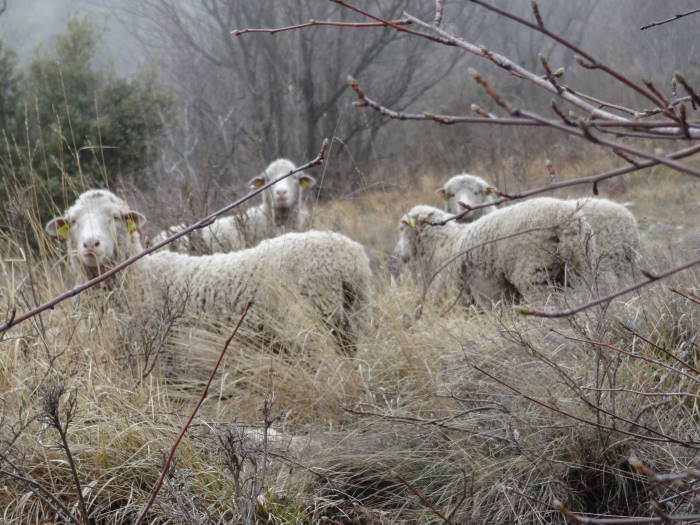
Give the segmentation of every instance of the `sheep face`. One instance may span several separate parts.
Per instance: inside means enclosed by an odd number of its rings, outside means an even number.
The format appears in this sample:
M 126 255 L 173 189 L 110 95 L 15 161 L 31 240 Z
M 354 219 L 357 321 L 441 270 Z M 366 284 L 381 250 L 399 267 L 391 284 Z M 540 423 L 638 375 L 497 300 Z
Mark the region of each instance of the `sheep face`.
M 467 174 L 463 174 L 452 177 L 443 186 L 435 192 L 444 199 L 444 208 L 448 213 L 457 214 L 463 212 L 464 208 L 459 203 L 461 202 L 469 206 L 474 206 L 494 200 L 490 194 L 491 188 L 488 183 L 479 177 Z M 483 208 L 478 210 L 472 211 L 462 218 L 460 222 L 470 222 L 494 210 L 491 208 Z
M 399 222 L 399 237 L 393 254 L 404 263 L 414 260 L 419 256 L 419 246 L 421 243 L 421 238 L 424 233 L 426 228 L 434 228 L 433 224 L 446 219 L 450 217 L 450 215 L 430 206 L 419 205 L 412 208 L 409 212 L 402 216 Z
M 136 232 L 145 222 L 145 216 L 129 209 L 125 202 L 107 190 L 90 190 L 81 195 L 73 206 L 68 209 L 64 216 L 55 218 L 47 223 L 45 229 L 49 234 L 67 242 L 69 255 L 74 264 L 77 263 L 90 275 L 101 269 L 109 268 L 124 255 L 123 245 L 127 235 Z
M 397 243 L 394 250 L 394 255 L 399 258 L 405 264 L 416 256 L 416 247 L 418 234 L 417 225 L 414 218 L 406 214 L 399 220 L 399 235 Z
M 316 182 L 315 178 L 309 175 L 301 174 L 295 174 L 273 185 L 265 190 L 268 200 L 274 208 L 280 209 L 291 208 L 299 202 L 302 190 L 313 186 Z M 255 177 L 249 181 L 249 185 L 250 189 L 256 189 L 281 176 L 297 168 L 292 162 L 286 159 L 278 159 L 270 164 L 263 173 Z

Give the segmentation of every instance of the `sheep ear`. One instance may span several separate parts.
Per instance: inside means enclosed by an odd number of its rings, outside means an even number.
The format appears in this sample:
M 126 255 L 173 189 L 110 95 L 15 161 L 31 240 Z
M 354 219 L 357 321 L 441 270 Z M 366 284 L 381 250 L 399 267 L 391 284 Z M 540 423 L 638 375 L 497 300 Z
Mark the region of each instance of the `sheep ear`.
M 147 222 L 145 216 L 138 212 L 130 211 L 122 216 L 125 222 L 127 233 L 131 234 L 135 232 L 142 226 Z
M 447 200 L 447 193 L 445 189 L 444 188 L 440 188 L 435 191 L 436 195 L 440 196 L 443 200 Z
M 56 237 L 60 240 L 63 241 L 67 239 L 69 234 L 69 224 L 67 220 L 63 217 L 59 217 L 53 219 L 46 224 L 45 229 L 50 235 Z
M 415 230 L 417 229 L 417 225 L 415 217 L 410 217 L 406 219 L 401 219 L 401 223 L 406 225 L 410 227 Z
M 266 181 L 264 176 L 258 176 L 253 178 L 248 182 L 250 190 L 251 189 L 257 189 L 264 185 Z
M 312 187 L 316 184 L 316 180 L 313 176 L 307 175 L 301 175 L 299 178 L 299 183 L 302 188 L 305 189 Z

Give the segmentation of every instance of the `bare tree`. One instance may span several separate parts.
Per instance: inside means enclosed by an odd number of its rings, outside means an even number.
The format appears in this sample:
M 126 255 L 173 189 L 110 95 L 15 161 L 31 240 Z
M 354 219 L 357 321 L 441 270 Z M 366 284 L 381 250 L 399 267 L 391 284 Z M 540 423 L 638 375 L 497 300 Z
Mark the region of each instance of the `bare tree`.
M 350 97 L 345 85 L 346 75 L 365 75 L 373 80 L 373 87 L 397 107 L 404 108 L 438 83 L 461 57 L 449 50 L 435 49 L 425 43 L 379 27 L 355 33 L 358 38 L 348 38 L 324 27 L 276 35 L 249 35 L 236 39 L 231 30 L 253 27 L 274 27 L 292 20 L 306 22 L 311 17 L 353 23 L 358 16 L 331 2 L 318 3 L 310 0 L 240 2 L 206 0 L 197 5 L 171 0 L 128 0 L 120 13 L 139 21 L 138 36 L 147 48 L 160 57 L 165 81 L 172 87 L 181 103 L 181 126 L 171 133 L 168 151 L 163 154 L 166 171 L 188 169 L 192 179 L 201 179 L 202 172 L 216 183 L 239 180 L 236 169 L 251 167 L 257 169 L 276 157 L 285 156 L 295 160 L 316 149 L 321 136 L 336 137 L 334 148 L 350 147 L 353 158 L 366 159 L 378 132 L 386 121 L 374 115 L 362 115 L 349 110 Z M 381 14 L 388 18 L 399 17 L 406 4 L 405 0 L 392 0 L 381 3 Z M 451 2 L 450 13 L 457 19 L 473 8 L 462 2 Z M 424 2 L 408 2 L 422 15 L 428 15 L 432 7 Z

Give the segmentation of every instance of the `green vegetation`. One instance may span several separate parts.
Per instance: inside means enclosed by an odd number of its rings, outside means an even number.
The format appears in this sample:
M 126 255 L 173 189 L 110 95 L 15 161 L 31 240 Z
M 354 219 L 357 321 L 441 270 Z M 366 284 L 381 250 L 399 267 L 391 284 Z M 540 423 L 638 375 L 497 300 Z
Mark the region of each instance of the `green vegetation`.
M 91 186 L 109 186 L 118 179 L 127 177 L 138 184 L 142 182 L 150 165 L 171 105 L 171 98 L 168 92 L 156 86 L 153 71 L 146 71 L 130 79 L 119 77 L 110 66 L 96 64 L 100 47 L 99 30 L 89 18 L 69 20 L 66 34 L 58 35 L 50 53 L 37 52 L 25 71 L 19 72 L 14 52 L 4 44 L 0 45 L 0 119 L 3 140 L 0 167 L 0 201 L 7 209 L 9 194 L 26 195 L 38 205 L 42 220 L 51 216 L 56 209 L 63 209 L 80 191 Z

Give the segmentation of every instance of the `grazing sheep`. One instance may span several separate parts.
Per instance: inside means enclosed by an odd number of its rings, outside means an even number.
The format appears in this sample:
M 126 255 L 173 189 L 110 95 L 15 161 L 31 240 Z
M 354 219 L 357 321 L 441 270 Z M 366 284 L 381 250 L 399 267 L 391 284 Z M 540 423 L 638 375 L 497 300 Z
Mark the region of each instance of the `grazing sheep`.
M 298 173 L 274 184 L 262 192 L 263 202 L 241 214 L 220 218 L 211 225 L 198 232 L 200 238 L 195 237 L 190 241 L 182 238 L 171 245 L 170 249 L 174 251 L 196 253 L 223 253 L 257 245 L 261 240 L 294 231 L 302 231 L 308 229 L 309 213 L 303 204 L 303 191 L 315 185 L 316 179 L 309 175 Z M 268 166 L 263 173 L 251 179 L 248 184 L 251 190 L 257 189 L 266 184 L 295 169 L 295 165 L 287 159 L 277 159 Z M 154 237 L 153 242 L 159 242 L 184 228 L 178 224 L 160 232 Z
M 633 214 L 623 205 L 606 199 L 590 198 L 582 198 L 574 201 L 587 221 L 591 226 L 598 251 L 597 266 L 606 281 L 621 286 L 628 282 L 637 278 L 638 268 L 642 255 L 640 236 L 637 221 Z
M 469 206 L 474 206 L 493 201 L 491 186 L 484 180 L 477 176 L 469 174 L 460 174 L 452 177 L 440 188 L 435 192 L 444 199 L 444 210 L 452 214 L 457 214 L 466 210 L 459 203 L 461 202 Z M 495 207 L 486 207 L 471 211 L 463 217 L 459 219 L 459 222 L 471 222 L 495 210 Z
M 206 317 L 233 326 L 248 300 L 254 300 L 254 306 L 245 321 L 249 327 L 265 329 L 267 320 L 283 322 L 294 312 L 302 312 L 305 318 L 321 319 L 343 347 L 351 346 L 368 323 L 371 275 L 367 258 L 361 245 L 338 233 L 310 231 L 302 233 L 292 233 L 264 241 L 254 248 L 237 252 L 198 256 L 166 251 L 161 251 L 141 258 L 126 270 L 144 294 L 166 291 L 180 297 L 186 297 L 188 312 L 197 317 Z M 138 228 L 146 221 L 143 215 L 130 209 L 126 202 L 106 190 L 91 190 L 81 195 L 62 217 L 54 218 L 46 226 L 47 233 L 67 241 L 72 268 L 88 276 L 94 276 L 142 250 Z M 303 326 L 291 326 L 295 332 L 303 331 Z
M 602 277 L 601 282 L 607 285 L 622 285 L 631 278 L 635 278 L 641 252 L 640 237 L 636 219 L 625 206 L 606 199 L 590 198 L 581 198 L 573 201 L 580 209 L 592 229 L 598 251 L 599 258 L 596 265 Z M 489 186 L 484 180 L 472 175 L 458 175 L 449 180 L 437 191 L 445 200 L 445 210 L 455 215 L 464 211 L 459 202 L 472 206 L 492 201 L 493 199 L 486 190 Z M 470 222 L 495 210 L 492 206 L 468 213 L 459 222 Z
M 507 296 L 516 299 L 536 300 L 546 297 L 550 285 L 569 285 L 590 271 L 591 257 L 595 252 L 591 229 L 574 203 L 548 198 L 537 198 L 494 211 L 473 222 L 464 224 L 451 222 L 443 226 L 430 225 L 453 215 L 430 206 L 416 206 L 401 218 L 396 254 L 405 262 L 436 291 L 456 294 L 467 304 L 482 298 L 496 300 Z

